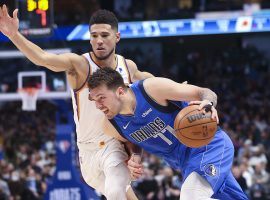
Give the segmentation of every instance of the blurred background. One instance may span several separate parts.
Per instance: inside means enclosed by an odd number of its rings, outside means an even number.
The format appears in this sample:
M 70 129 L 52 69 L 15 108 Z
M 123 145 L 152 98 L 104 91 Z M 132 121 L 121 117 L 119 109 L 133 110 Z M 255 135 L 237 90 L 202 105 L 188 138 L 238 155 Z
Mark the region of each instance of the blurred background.
M 91 50 L 88 32 L 88 22 L 92 13 L 99 9 L 107 9 L 113 11 L 120 21 L 121 40 L 117 47 L 116 52 L 135 62 L 140 70 L 148 71 L 157 76 L 168 77 L 178 82 L 187 81 L 192 84 L 210 88 L 218 94 L 218 107 L 220 123 L 230 136 L 235 146 L 235 158 L 232 170 L 235 177 L 250 199 L 259 200 L 270 199 L 270 167 L 269 163 L 270 153 L 270 92 L 269 88 L 270 72 L 270 0 L 53 0 L 41 0 L 43 15 L 32 12 L 37 9 L 32 3 L 38 0 L 1 0 L 0 4 L 6 4 L 11 11 L 19 7 L 21 32 L 41 47 L 57 53 L 70 52 L 81 54 Z M 74 138 L 68 138 L 66 143 L 57 138 L 59 124 L 66 124 L 74 128 L 71 103 L 64 73 L 54 73 L 33 64 L 19 53 L 12 43 L 4 36 L 0 34 L 0 200 L 27 199 L 72 199 L 65 188 L 52 192 L 48 195 L 49 185 L 58 182 L 54 177 L 60 159 L 73 145 Z M 178 200 L 181 193 L 181 172 L 172 170 L 163 161 L 145 153 L 144 157 L 145 175 L 140 179 L 132 184 L 140 199 L 151 200 Z M 36 101 L 32 98 L 27 101 L 17 90 L 21 87 L 38 87 L 43 90 L 38 98 L 36 111 L 23 111 L 21 107 L 23 97 L 25 102 Z M 79 168 L 75 146 L 69 167 L 79 172 Z M 89 199 L 105 198 L 92 192 Z M 66 168 L 61 179 L 68 179 L 68 172 Z

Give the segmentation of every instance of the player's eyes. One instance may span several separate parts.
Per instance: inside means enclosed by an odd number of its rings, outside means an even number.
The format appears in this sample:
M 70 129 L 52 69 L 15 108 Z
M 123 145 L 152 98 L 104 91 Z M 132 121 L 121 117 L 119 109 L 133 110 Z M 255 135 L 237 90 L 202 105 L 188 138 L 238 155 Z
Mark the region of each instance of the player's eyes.
M 98 100 L 98 102 L 103 102 L 105 98 L 106 97 L 99 97 Z

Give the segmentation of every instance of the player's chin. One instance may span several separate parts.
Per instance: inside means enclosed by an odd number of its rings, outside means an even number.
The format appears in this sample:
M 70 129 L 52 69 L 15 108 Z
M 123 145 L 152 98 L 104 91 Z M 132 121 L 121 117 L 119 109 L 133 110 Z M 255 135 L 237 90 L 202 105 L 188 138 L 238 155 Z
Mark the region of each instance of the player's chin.
M 105 57 L 107 53 L 105 50 L 96 50 L 96 55 L 99 57 Z
M 112 113 L 107 113 L 106 116 L 108 119 L 113 119 L 115 115 L 111 114 Z
M 107 58 L 108 56 L 107 51 L 103 50 L 101 51 L 97 51 L 96 50 L 95 55 L 99 60 L 103 60 Z

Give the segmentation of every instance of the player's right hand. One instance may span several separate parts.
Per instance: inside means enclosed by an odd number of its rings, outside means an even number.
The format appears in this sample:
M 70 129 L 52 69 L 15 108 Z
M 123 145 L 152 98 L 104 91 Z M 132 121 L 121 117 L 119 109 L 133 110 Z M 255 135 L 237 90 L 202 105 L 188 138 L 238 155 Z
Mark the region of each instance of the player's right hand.
M 143 165 L 141 163 L 141 156 L 136 154 L 132 154 L 130 158 L 127 163 L 128 164 L 128 168 L 130 171 L 130 173 L 132 180 L 136 180 L 142 176 L 144 171 L 143 170 Z
M 205 100 L 201 101 L 193 101 L 189 102 L 189 105 L 199 105 L 199 110 L 205 109 L 205 113 L 206 112 L 210 111 L 211 113 L 211 117 L 212 119 L 217 121 L 217 124 L 219 124 L 219 119 L 218 114 L 216 109 L 209 100 Z
M 0 7 L 0 31 L 6 36 L 10 38 L 11 38 L 18 32 L 19 26 L 19 21 L 17 16 L 18 12 L 18 9 L 15 9 L 13 12 L 13 17 L 10 17 L 9 13 L 8 15 L 8 10 L 5 4 L 4 5 Z

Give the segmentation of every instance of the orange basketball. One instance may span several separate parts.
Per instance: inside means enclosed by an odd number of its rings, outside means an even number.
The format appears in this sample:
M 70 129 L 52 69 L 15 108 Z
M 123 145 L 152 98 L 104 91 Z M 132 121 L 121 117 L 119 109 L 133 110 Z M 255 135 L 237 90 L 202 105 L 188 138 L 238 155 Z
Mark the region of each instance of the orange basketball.
M 180 142 L 186 145 L 186 146 L 195 148 L 207 145 L 213 138 L 217 129 L 217 124 L 216 120 L 211 119 L 211 112 L 208 112 L 204 114 L 204 110 L 203 109 L 199 111 L 198 109 L 199 105 L 191 105 L 181 110 L 176 117 L 174 123 L 174 127 L 176 135 Z

